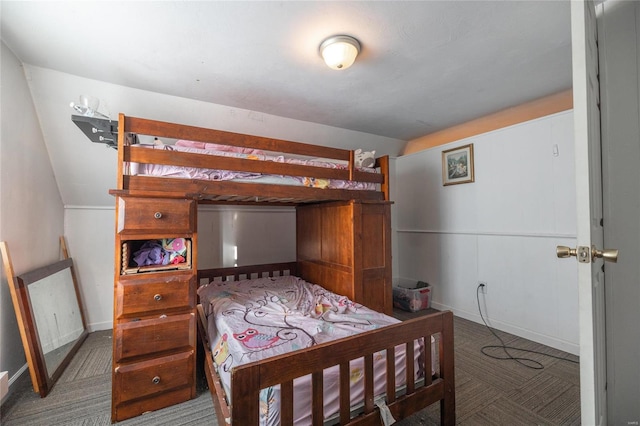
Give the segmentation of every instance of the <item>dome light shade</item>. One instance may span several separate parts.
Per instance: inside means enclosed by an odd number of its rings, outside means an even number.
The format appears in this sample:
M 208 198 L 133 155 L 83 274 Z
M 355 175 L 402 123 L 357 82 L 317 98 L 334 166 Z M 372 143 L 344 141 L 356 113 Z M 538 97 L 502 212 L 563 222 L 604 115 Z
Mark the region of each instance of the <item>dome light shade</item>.
M 355 38 L 344 35 L 337 35 L 324 40 L 320 46 L 320 52 L 326 64 L 331 68 L 337 70 L 343 70 L 350 67 L 354 62 L 361 49 L 360 43 Z

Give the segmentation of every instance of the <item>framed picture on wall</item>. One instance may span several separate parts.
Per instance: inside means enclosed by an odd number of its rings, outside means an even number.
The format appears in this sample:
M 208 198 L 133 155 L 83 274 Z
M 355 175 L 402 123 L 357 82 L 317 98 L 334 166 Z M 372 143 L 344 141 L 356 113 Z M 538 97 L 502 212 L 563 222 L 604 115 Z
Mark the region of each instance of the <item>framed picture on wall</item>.
M 443 186 L 458 184 L 474 182 L 474 165 L 473 144 L 469 144 L 467 145 L 458 147 L 443 151 L 442 154 L 442 166 Z

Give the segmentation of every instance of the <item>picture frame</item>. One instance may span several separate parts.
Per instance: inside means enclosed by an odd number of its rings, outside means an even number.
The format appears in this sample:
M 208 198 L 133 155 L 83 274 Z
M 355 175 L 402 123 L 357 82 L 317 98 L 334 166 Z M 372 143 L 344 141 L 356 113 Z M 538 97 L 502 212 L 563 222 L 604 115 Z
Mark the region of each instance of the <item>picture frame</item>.
M 442 174 L 444 186 L 474 182 L 475 178 L 474 167 L 474 157 L 473 144 L 466 145 L 446 150 L 442 152 Z

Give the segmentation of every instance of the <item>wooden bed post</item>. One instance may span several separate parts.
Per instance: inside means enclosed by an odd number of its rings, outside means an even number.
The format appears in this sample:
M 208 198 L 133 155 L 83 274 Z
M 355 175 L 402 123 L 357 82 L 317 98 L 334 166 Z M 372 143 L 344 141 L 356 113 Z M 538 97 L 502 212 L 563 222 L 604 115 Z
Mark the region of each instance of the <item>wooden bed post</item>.
M 242 425 L 253 425 L 258 424 L 259 414 L 259 390 L 260 376 L 259 367 L 240 369 L 232 369 L 231 378 L 233 385 L 231 391 L 231 419 L 233 424 Z
M 376 167 L 380 167 L 380 172 L 385 178 L 384 182 L 381 185 L 381 191 L 384 195 L 384 201 L 390 201 L 390 196 L 389 173 L 389 156 L 384 156 L 376 159 Z
M 125 115 L 121 113 L 119 114 L 118 129 L 118 148 L 117 181 L 117 190 L 123 190 L 124 180 L 123 174 L 124 170 L 123 168 L 124 154 L 125 127 Z
M 354 180 L 354 172 L 356 168 L 355 165 L 355 155 L 353 150 L 350 150 L 349 153 L 349 180 Z
M 445 380 L 444 398 L 440 401 L 441 415 L 441 426 L 454 426 L 456 421 L 455 408 L 455 381 L 454 356 L 453 313 L 449 311 L 443 314 L 443 330 L 440 341 L 440 346 L 439 350 L 440 358 L 441 373 Z M 450 354 L 450 356 L 442 356 L 445 354 Z

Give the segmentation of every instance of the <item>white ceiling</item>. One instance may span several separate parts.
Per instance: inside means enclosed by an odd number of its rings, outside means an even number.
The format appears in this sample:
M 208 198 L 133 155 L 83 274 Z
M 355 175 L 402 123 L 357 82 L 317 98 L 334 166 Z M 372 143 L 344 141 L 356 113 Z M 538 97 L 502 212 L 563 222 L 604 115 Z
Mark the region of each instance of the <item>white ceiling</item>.
M 0 1 L 2 39 L 23 64 L 117 85 L 372 134 L 406 141 L 511 106 L 571 87 L 570 4 L 566 1 L 312 1 L 232 1 L 54 2 Z M 318 46 L 328 35 L 347 34 L 356 37 L 364 48 L 352 68 L 335 72 L 324 65 L 318 53 Z M 58 100 L 65 107 L 75 97 Z M 33 93 L 35 104 L 39 102 L 37 91 Z

